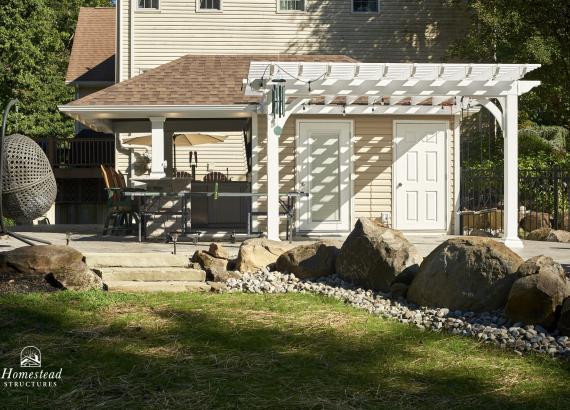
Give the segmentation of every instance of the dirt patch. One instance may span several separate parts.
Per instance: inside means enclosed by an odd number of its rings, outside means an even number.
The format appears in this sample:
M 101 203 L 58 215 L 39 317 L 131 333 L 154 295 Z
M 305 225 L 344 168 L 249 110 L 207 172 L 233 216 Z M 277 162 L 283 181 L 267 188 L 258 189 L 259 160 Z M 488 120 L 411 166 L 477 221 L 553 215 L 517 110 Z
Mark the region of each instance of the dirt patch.
M 7 293 L 19 293 L 42 292 L 54 292 L 59 290 L 51 285 L 44 279 L 43 275 L 25 275 L 18 273 L 0 273 L 0 294 Z

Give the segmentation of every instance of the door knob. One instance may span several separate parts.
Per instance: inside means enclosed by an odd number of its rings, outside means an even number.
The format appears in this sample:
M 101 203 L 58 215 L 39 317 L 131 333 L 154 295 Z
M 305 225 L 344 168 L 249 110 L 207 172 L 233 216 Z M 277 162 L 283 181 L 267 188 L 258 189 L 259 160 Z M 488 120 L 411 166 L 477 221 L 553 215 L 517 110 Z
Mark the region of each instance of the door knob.
M 398 187 L 402 187 L 402 183 L 400 183 L 402 182 L 398 183 L 397 187 L 400 188 Z

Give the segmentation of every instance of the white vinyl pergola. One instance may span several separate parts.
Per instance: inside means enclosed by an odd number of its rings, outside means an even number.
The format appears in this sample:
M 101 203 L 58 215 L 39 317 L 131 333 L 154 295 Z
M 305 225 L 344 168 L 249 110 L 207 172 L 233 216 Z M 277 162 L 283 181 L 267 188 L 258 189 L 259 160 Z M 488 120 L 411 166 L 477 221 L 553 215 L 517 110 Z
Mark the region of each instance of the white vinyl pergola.
M 449 115 L 460 113 L 462 108 L 475 104 L 483 106 L 493 114 L 503 131 L 504 141 L 504 239 L 508 247 L 521 247 L 522 243 L 518 236 L 518 97 L 541 84 L 539 81 L 522 81 L 526 74 L 540 67 L 536 64 L 418 64 L 282 62 L 272 61 L 257 61 L 250 64 L 248 76 L 244 81 L 246 95 L 260 97 L 258 112 L 267 114 L 267 232 L 269 239 L 279 240 L 279 136 L 287 119 L 293 114 L 399 115 L 404 114 L 420 115 L 441 114 L 442 108 Z M 276 84 L 285 88 L 285 103 L 283 116 L 272 115 L 272 91 Z

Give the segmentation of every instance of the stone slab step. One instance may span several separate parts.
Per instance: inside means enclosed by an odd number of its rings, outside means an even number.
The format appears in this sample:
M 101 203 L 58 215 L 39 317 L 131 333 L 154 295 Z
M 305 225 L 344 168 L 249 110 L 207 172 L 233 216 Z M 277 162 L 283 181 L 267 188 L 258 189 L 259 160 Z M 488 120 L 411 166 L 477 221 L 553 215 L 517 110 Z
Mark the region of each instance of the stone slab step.
M 211 290 L 211 286 L 205 282 L 185 281 L 147 281 L 143 282 L 135 281 L 105 281 L 109 292 L 175 292 L 190 292 L 194 291 L 201 292 L 208 292 Z
M 188 256 L 180 255 L 175 255 L 164 253 L 85 253 L 86 261 L 87 265 L 92 268 L 111 267 L 136 268 L 163 267 L 175 267 L 184 268 L 190 265 Z
M 204 282 L 206 279 L 206 271 L 189 268 L 165 267 L 100 267 L 102 268 L 94 268 L 99 271 L 104 281 L 199 281 Z

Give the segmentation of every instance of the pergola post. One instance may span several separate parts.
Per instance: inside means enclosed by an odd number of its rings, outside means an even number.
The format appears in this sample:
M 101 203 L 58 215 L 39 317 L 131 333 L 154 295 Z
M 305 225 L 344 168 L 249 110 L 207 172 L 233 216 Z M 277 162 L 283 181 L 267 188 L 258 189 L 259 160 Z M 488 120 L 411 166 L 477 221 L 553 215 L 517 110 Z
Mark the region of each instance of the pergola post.
M 163 178 L 166 176 L 165 171 L 165 138 L 164 129 L 165 117 L 150 117 L 151 125 L 151 136 L 152 140 L 151 155 L 151 169 L 150 178 Z
M 267 233 L 268 239 L 277 241 L 280 240 L 279 235 L 279 136 L 277 131 L 281 130 L 270 113 L 271 111 L 269 107 L 267 115 Z
M 524 246 L 518 235 L 518 135 L 518 95 L 509 94 L 505 97 L 503 109 L 504 160 L 504 240 L 506 245 L 511 248 L 520 248 Z

